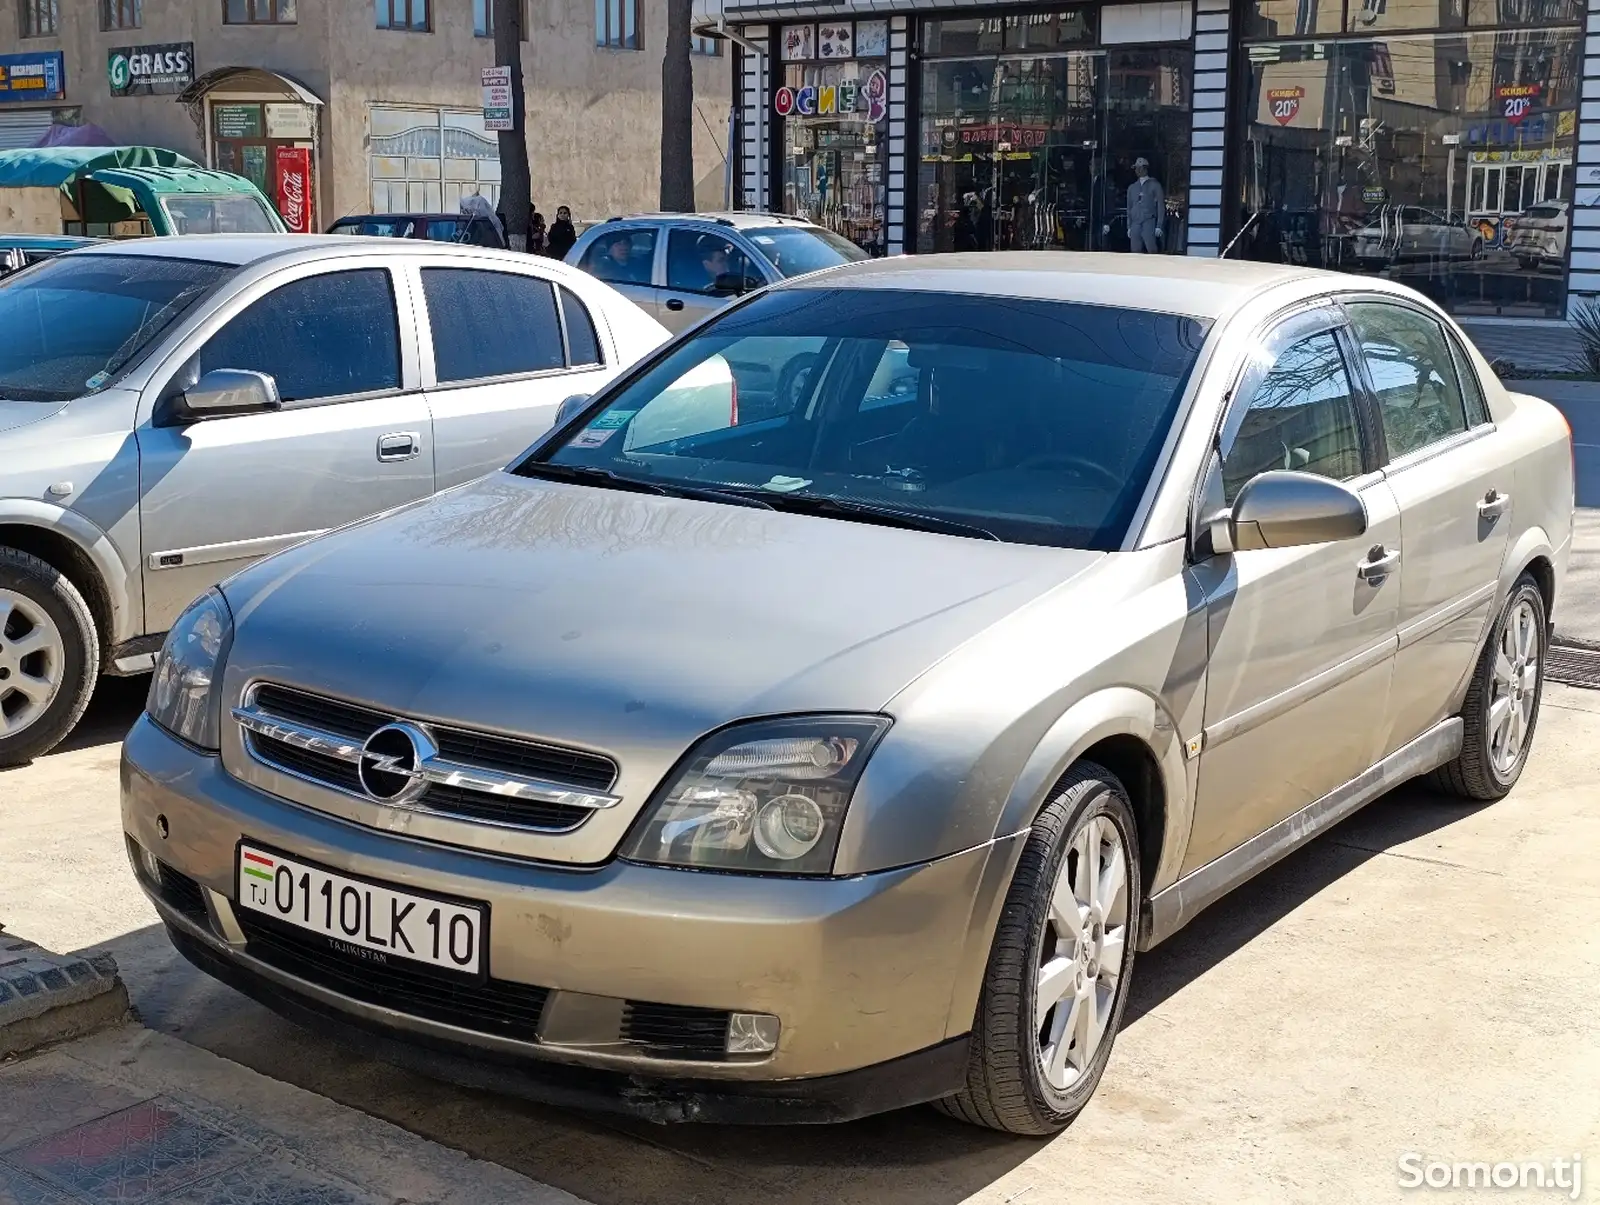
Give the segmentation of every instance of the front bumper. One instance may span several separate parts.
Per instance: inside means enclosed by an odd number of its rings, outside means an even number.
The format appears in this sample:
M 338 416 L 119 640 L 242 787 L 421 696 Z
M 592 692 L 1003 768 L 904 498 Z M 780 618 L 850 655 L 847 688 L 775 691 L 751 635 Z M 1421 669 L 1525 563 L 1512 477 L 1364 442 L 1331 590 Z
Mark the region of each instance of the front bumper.
M 974 980 L 981 974 L 997 904 L 1021 835 L 924 864 L 849 879 L 805 880 L 688 872 L 616 862 L 584 872 L 492 857 L 376 832 L 275 797 L 225 775 L 217 758 L 197 753 L 141 717 L 123 746 L 123 820 L 127 835 L 202 889 L 204 908 L 179 909 L 159 891 L 150 891 L 178 949 L 203 969 L 294 1018 L 336 1026 L 357 1044 L 428 1071 L 551 1100 L 615 1106 L 656 1119 L 837 1120 L 948 1094 L 962 1085 Z M 232 909 L 235 848 L 243 837 L 352 874 L 424 893 L 489 902 L 488 963 L 494 981 L 550 989 L 538 1031 L 515 1039 L 342 994 L 253 957 Z M 776 1015 L 781 1021 L 778 1048 L 771 1055 L 700 1059 L 656 1056 L 571 1019 L 597 1015 L 625 1000 Z M 565 1018 L 566 1032 L 550 1032 L 556 1017 Z

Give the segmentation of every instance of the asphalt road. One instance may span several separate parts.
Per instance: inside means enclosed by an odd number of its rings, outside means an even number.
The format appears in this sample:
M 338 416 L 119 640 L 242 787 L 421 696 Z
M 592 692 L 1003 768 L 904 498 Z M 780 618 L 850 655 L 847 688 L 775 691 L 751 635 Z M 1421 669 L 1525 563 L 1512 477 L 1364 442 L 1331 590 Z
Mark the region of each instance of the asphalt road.
M 1404 787 L 1235 893 L 1137 965 L 1125 1029 L 1098 1097 L 1071 1131 L 1049 1142 L 1015 1140 L 969 1128 L 919 1108 L 845 1126 L 807 1129 L 663 1128 L 550 1109 L 438 1084 L 345 1053 L 197 974 L 172 953 L 125 866 L 117 803 L 117 740 L 140 709 L 144 681 L 105 683 L 85 725 L 64 750 L 0 777 L 0 915 L 12 930 L 58 949 L 112 950 L 121 963 L 136 1006 L 150 1027 L 603 1205 L 792 1205 L 823 1200 L 848 1205 L 1044 1202 L 1370 1202 L 1414 1197 L 1399 1188 L 1398 1160 L 1409 1151 L 1431 1159 L 1548 1159 L 1585 1152 L 1600 1169 L 1600 935 L 1600 694 L 1551 687 L 1524 782 L 1501 804 L 1475 809 Z

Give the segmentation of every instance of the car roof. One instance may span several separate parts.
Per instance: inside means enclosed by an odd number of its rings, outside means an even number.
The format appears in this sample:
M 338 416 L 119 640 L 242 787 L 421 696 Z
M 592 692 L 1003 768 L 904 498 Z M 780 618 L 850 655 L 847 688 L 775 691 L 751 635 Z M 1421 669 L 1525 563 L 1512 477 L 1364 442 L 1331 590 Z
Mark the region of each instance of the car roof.
M 1228 315 L 1263 290 L 1302 281 L 1330 288 L 1347 279 L 1339 274 L 1285 265 L 1169 255 L 1139 255 L 1124 253 L 1019 251 L 1015 252 L 977 252 L 870 259 L 834 267 L 778 283 L 773 289 L 843 288 L 892 289 L 1040 299 L 1166 312 L 1213 320 Z
M 687 223 L 706 225 L 716 225 L 737 230 L 768 228 L 779 225 L 807 228 L 816 228 L 813 223 L 795 216 L 757 212 L 755 211 L 690 213 L 672 212 L 642 212 L 612 217 L 590 229 L 603 229 L 608 223 L 646 221 L 668 224 Z
M 84 254 L 141 255 L 171 259 L 188 259 L 242 266 L 270 259 L 311 259 L 323 255 L 349 254 L 360 248 L 388 255 L 438 255 L 442 248 L 456 248 L 456 254 L 485 256 L 524 262 L 535 257 L 548 266 L 559 261 L 499 250 L 423 240 L 324 234 L 197 234 L 108 242 L 84 249 Z
M 14 234 L 0 232 L 0 246 L 22 249 L 47 250 L 68 250 L 95 245 L 103 240 L 81 236 Z
M 347 215 L 336 220 L 334 225 L 373 221 L 420 220 L 434 221 L 439 220 L 470 221 L 474 218 L 481 218 L 485 215 L 454 213 L 420 211 L 414 212 L 357 214 Z

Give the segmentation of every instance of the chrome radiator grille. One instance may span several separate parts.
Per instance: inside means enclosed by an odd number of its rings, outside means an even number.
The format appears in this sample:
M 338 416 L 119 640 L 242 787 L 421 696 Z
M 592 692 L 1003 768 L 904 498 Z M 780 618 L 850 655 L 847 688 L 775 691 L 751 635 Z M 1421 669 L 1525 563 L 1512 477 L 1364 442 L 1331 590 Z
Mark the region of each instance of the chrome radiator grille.
M 570 831 L 580 826 L 595 809 L 615 806 L 619 798 L 609 793 L 618 771 L 615 762 L 602 755 L 486 733 L 421 722 L 271 683 L 258 683 L 247 690 L 244 705 L 234 709 L 249 755 L 269 767 L 337 791 L 383 803 L 481 823 L 552 832 Z M 384 728 L 396 739 L 381 747 L 368 744 Z

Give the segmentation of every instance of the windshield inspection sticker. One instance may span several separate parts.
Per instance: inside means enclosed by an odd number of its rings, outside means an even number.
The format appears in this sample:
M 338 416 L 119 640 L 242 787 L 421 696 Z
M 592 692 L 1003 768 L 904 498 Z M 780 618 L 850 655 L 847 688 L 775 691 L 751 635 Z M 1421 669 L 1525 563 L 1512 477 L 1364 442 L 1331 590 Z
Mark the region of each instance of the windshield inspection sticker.
M 110 374 L 103 371 L 95 374 L 85 381 L 85 387 L 89 389 L 96 389 L 106 382 L 109 378 Z
M 611 411 L 602 414 L 595 419 L 577 436 L 573 439 L 570 446 L 577 448 L 595 448 L 604 445 L 616 431 L 625 427 L 637 411 Z
M 792 492 L 804 488 L 812 483 L 810 479 L 777 475 L 762 485 L 761 489 L 777 492 Z

